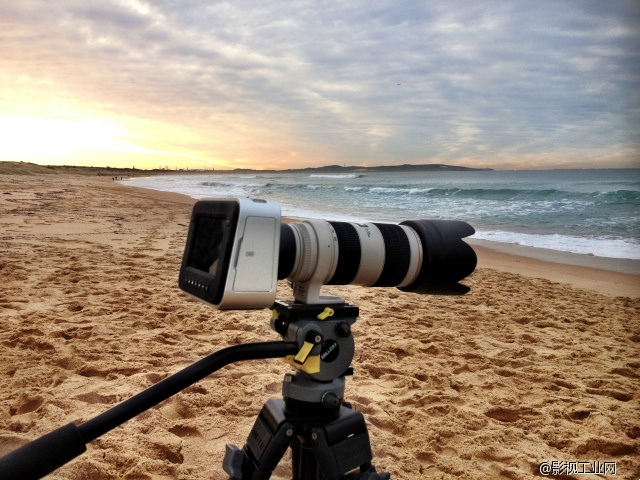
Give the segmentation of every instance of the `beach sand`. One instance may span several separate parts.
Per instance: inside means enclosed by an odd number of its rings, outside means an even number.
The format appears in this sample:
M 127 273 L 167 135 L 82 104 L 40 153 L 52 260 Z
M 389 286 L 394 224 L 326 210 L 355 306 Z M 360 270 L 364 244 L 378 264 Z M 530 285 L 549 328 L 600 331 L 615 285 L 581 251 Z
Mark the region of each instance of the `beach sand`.
M 617 478 L 640 479 L 640 276 L 550 258 L 504 253 L 487 244 L 473 242 L 479 257 L 478 269 L 465 281 L 472 291 L 463 297 L 417 296 L 389 288 L 334 287 L 325 289 L 360 306 L 360 316 L 353 328 L 356 344 L 353 377 L 347 379 L 347 398 L 367 419 L 376 468 L 392 473 L 392 479 L 449 478 L 475 479 L 486 478 L 527 479 L 541 477 L 538 466 L 542 461 L 570 468 L 573 462 L 615 462 Z M 176 284 L 193 200 L 181 196 L 124 187 L 105 177 L 60 175 L 3 175 L 0 183 L 0 455 L 69 422 L 83 422 L 209 354 L 233 344 L 277 339 L 269 326 L 269 310 L 219 312 L 182 294 Z M 280 397 L 282 375 L 292 370 L 279 359 L 234 363 L 90 443 L 87 452 L 49 476 L 53 479 L 225 479 L 221 464 L 227 442 L 242 446 L 265 400 Z M 551 477 L 566 479 L 603 478 L 563 471 Z M 286 479 L 290 470 L 285 458 L 271 478 Z M 280 298 L 290 297 L 283 283 Z

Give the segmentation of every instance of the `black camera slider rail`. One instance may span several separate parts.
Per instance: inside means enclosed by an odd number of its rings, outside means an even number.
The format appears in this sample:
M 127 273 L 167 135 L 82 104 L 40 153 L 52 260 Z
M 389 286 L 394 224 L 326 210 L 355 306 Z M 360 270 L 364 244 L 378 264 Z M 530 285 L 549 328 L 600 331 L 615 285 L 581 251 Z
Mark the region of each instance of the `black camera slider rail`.
M 86 444 L 211 374 L 228 364 L 240 361 L 284 357 L 297 354 L 299 349 L 295 342 L 272 341 L 235 345 L 215 352 L 84 423 L 77 425 L 71 423 L 55 430 L 11 452 L 0 459 L 0 480 L 24 480 L 39 479 L 67 463 L 86 451 Z

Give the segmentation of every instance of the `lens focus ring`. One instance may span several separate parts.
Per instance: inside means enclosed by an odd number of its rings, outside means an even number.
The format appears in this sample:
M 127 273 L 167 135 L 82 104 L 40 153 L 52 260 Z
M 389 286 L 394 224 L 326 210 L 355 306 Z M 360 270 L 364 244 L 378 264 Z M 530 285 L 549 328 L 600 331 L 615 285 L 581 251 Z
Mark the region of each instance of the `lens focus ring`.
M 408 238 L 402 228 L 396 225 L 374 223 L 381 233 L 384 240 L 385 248 L 385 261 L 383 270 L 378 280 L 371 286 L 380 287 L 388 287 L 400 285 L 407 274 L 411 258 L 411 251 Z
M 346 285 L 351 283 L 357 274 L 361 260 L 361 250 L 360 241 L 357 233 L 352 224 L 343 222 L 329 222 L 334 229 L 338 240 L 338 247 L 339 255 L 337 267 L 334 274 L 327 284 L 332 285 Z

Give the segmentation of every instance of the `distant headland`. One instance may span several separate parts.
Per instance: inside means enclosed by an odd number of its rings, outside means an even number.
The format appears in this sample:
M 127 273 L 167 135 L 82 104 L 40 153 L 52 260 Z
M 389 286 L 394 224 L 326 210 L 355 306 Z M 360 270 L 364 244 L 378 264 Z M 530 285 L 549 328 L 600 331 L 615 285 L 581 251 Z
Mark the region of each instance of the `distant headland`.
M 401 165 L 373 166 L 349 166 L 331 165 L 319 167 L 311 167 L 295 169 L 273 170 L 236 169 L 225 172 L 246 173 L 276 173 L 280 172 L 301 173 L 327 173 L 338 174 L 342 173 L 347 174 L 353 173 L 394 172 L 440 171 L 487 171 L 493 169 L 483 168 L 474 168 L 441 164 L 405 164 Z
M 64 165 L 42 165 L 26 162 L 14 162 L 0 161 L 0 174 L 50 174 L 63 173 L 79 175 L 116 176 L 133 176 L 187 174 L 253 174 L 282 173 L 302 173 L 339 174 L 389 172 L 421 172 L 425 171 L 434 172 L 461 171 L 488 171 L 493 169 L 483 168 L 473 168 L 460 166 L 440 164 L 412 164 L 377 166 L 350 166 L 330 165 L 319 167 L 311 167 L 291 169 L 256 169 L 238 168 L 229 170 L 209 169 L 171 169 L 165 168 L 151 169 L 82 166 Z

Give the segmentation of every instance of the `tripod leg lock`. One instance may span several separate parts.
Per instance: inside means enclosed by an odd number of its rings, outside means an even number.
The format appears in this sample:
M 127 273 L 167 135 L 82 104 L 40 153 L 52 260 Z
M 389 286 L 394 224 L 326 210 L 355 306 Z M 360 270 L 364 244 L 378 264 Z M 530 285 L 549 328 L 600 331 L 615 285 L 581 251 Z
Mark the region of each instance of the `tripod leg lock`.
M 242 480 L 242 466 L 245 456 L 243 451 L 236 446 L 228 443 L 225 447 L 225 455 L 223 461 L 223 469 L 229 476 L 229 480 Z
M 266 480 L 270 478 L 272 473 L 290 445 L 294 436 L 295 426 L 286 419 L 284 412 L 284 401 L 268 400 L 256 420 L 245 445 L 242 450 L 233 445 L 227 445 L 225 457 L 223 461 L 223 470 L 230 475 L 230 480 Z
M 324 478 L 340 478 L 344 474 L 358 467 L 363 471 L 371 466 L 372 454 L 367 429 L 362 414 L 343 408 L 341 418 L 332 425 L 319 426 L 311 429 L 311 436 L 313 449 Z

